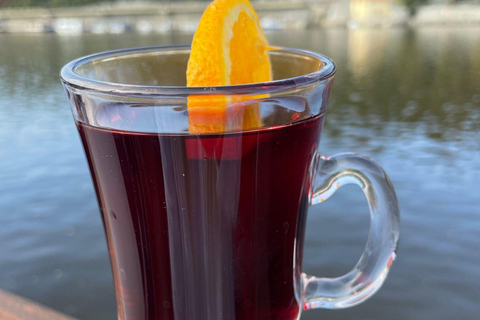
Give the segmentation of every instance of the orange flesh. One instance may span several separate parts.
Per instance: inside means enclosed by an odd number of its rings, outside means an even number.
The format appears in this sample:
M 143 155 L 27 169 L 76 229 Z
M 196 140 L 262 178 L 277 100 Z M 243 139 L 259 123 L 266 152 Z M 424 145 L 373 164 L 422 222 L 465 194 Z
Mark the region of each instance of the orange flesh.
M 244 84 L 263 82 L 271 80 L 271 69 L 270 62 L 267 52 L 267 41 L 256 14 L 248 0 L 215 0 L 207 8 L 202 17 L 192 43 L 192 49 L 187 70 L 187 86 L 201 86 L 205 87 Z M 261 126 L 260 112 L 256 103 L 241 103 L 256 97 L 211 95 L 195 95 L 188 98 L 189 127 L 190 133 L 205 133 L 224 132 L 232 129 L 232 125 L 240 125 L 240 129 L 253 129 Z

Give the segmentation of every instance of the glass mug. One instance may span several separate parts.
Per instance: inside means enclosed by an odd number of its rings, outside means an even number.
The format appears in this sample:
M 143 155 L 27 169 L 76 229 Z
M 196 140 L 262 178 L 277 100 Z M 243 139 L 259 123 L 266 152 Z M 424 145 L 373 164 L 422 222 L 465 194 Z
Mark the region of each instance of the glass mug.
M 352 153 L 327 157 L 316 153 L 335 72 L 335 64 L 325 56 L 302 50 L 274 47 L 269 51 L 274 81 L 263 83 L 217 87 L 185 87 L 186 67 L 190 50 L 188 45 L 126 49 L 96 54 L 75 60 L 62 69 L 61 76 L 87 157 L 104 223 L 115 282 L 119 319 L 130 320 L 159 319 L 299 319 L 302 309 L 351 307 L 366 300 L 380 288 L 394 259 L 399 233 L 399 212 L 395 192 L 385 172 L 372 159 Z M 319 278 L 302 273 L 301 268 L 307 209 L 311 205 L 321 203 L 346 183 L 359 185 L 365 193 L 370 209 L 370 231 L 365 251 L 352 271 L 339 278 Z M 188 102 L 197 99 L 219 107 L 216 112 L 188 107 Z M 215 133 L 215 125 L 222 128 Z

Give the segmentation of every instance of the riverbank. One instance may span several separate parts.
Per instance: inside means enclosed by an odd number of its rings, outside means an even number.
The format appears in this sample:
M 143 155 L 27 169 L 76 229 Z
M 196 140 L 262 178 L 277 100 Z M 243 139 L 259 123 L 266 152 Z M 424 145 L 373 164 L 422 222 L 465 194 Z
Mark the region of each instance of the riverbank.
M 170 3 L 137 1 L 135 2 L 123 2 L 68 8 L 58 8 L 0 9 L 0 32 L 9 33 L 37 33 L 46 32 L 69 33 L 120 33 L 130 31 L 137 31 L 143 33 L 156 32 L 160 33 L 174 31 L 193 32 L 196 28 L 199 20 L 208 2 L 176 2 Z M 276 2 L 258 1 L 254 3 L 262 20 L 262 24 L 267 29 L 301 29 L 305 28 L 325 12 L 328 2 L 321 1 L 317 3 L 281 1 Z
M 132 31 L 143 33 L 166 33 L 171 31 L 192 32 L 196 29 L 199 20 L 208 2 L 176 2 L 170 3 L 138 1 L 134 2 L 120 2 L 80 7 L 56 8 L 0 9 L 0 33 L 32 33 L 55 32 L 61 34 L 100 33 L 122 33 Z M 411 16 L 407 7 L 387 2 L 355 0 L 349 2 L 313 1 L 255 1 L 254 5 L 259 15 L 263 27 L 268 30 L 304 29 L 308 27 L 351 27 L 384 28 L 410 25 L 416 27 L 435 25 L 480 25 L 480 5 L 429 5 L 419 8 L 416 14 Z

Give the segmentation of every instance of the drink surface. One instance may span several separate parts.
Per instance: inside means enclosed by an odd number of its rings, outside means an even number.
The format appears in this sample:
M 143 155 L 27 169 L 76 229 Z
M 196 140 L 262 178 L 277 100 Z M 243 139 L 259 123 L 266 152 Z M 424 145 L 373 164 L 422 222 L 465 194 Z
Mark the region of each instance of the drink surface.
M 144 133 L 97 128 L 83 123 L 77 123 L 92 174 L 106 230 L 116 286 L 119 319 L 138 320 L 237 319 L 296 320 L 301 310 L 295 292 L 300 276 L 303 235 L 310 183 L 309 172 L 325 117 L 321 115 L 283 126 L 264 128 L 250 132 L 201 135 Z

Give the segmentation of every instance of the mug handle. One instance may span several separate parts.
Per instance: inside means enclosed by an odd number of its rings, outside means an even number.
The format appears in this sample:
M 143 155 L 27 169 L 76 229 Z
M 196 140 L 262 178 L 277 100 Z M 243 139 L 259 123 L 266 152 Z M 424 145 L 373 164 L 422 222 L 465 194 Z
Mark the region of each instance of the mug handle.
M 343 276 L 336 278 L 318 278 L 303 273 L 304 310 L 319 308 L 333 309 L 348 308 L 361 303 L 372 296 L 383 284 L 393 260 L 395 259 L 399 233 L 400 221 L 398 203 L 394 189 L 388 177 L 381 167 L 373 160 L 363 155 L 352 153 L 345 153 L 329 157 L 316 155 L 314 167 L 316 171 L 312 183 L 313 190 L 311 200 L 312 205 L 323 202 L 342 186 L 348 184 L 356 184 L 362 188 L 367 199 L 370 210 L 370 231 L 365 249 L 359 261 L 351 271 Z

